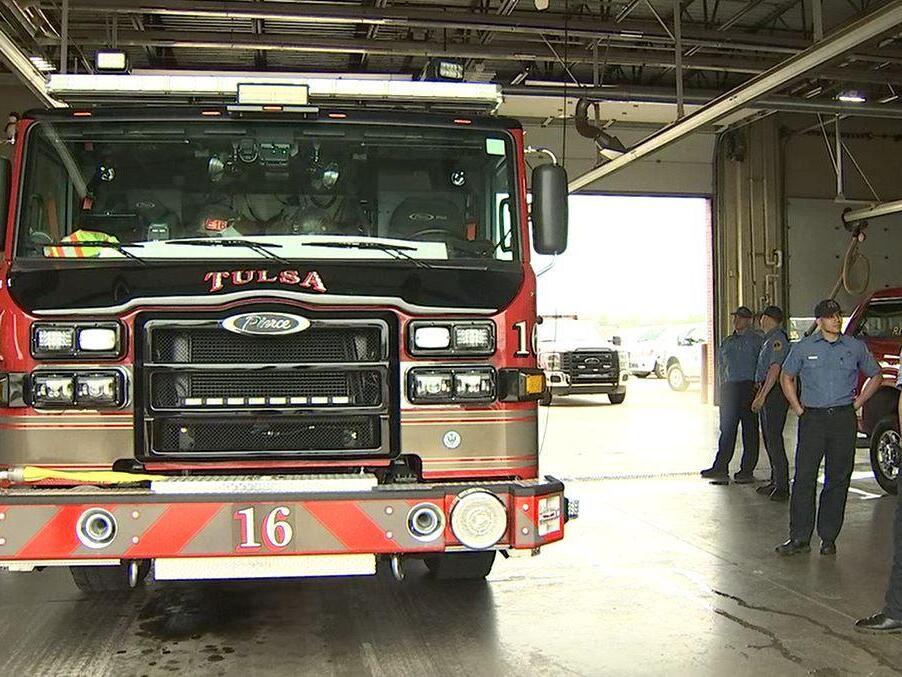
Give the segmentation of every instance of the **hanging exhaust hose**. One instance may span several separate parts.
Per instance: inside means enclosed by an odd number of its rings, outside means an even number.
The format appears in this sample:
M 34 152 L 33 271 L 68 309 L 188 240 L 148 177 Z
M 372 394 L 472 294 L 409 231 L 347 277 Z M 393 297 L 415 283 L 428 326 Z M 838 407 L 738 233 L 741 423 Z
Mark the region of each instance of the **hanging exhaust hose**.
M 593 104 L 587 99 L 578 99 L 575 111 L 574 120 L 574 124 L 575 128 L 580 135 L 594 141 L 599 150 L 607 150 L 622 154 L 626 152 L 626 148 L 618 138 L 609 134 L 603 129 L 594 125 L 589 121 L 588 114 L 589 106 Z
M 840 274 L 829 295 L 829 299 L 835 299 L 841 289 L 850 295 L 856 297 L 861 295 L 869 288 L 870 278 L 870 260 L 860 252 L 860 246 L 864 239 L 864 234 L 860 228 L 856 228 L 853 232 L 852 238 L 843 257 Z M 861 285 L 857 287 L 853 286 L 851 279 L 851 273 L 853 269 L 860 261 L 865 267 L 865 272 Z M 812 334 L 816 328 L 816 322 L 812 322 L 805 336 Z
M 105 484 L 123 484 L 139 482 L 146 482 L 165 479 L 165 476 L 132 473 L 113 471 L 61 471 L 32 466 L 12 467 L 6 471 L 0 471 L 0 480 L 6 480 L 15 484 L 24 484 L 50 480 L 70 481 L 74 483 Z

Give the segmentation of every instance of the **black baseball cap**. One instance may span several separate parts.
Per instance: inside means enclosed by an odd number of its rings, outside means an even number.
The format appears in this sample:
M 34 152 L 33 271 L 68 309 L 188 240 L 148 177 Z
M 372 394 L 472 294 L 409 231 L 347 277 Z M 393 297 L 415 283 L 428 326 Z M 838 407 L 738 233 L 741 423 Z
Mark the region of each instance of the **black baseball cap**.
M 814 312 L 817 319 L 829 317 L 842 313 L 842 309 L 839 303 L 832 299 L 825 299 L 818 303 L 815 308 Z
M 784 320 L 784 315 L 783 310 L 779 307 L 774 305 L 770 305 L 765 308 L 761 313 L 762 316 L 767 316 L 779 323 L 782 323 Z
M 739 306 L 736 310 L 732 312 L 732 315 L 749 319 L 753 319 L 754 315 L 748 307 L 744 306 Z

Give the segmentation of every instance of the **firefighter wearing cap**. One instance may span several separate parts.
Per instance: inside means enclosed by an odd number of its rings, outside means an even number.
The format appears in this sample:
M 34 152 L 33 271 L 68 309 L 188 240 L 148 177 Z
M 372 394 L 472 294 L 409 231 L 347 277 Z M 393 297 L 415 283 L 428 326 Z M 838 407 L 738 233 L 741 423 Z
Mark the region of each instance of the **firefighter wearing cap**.
M 821 543 L 821 555 L 833 555 L 836 551 L 835 541 L 842 527 L 848 491 L 854 465 L 857 430 L 857 411 L 881 387 L 880 367 L 863 342 L 842 333 L 842 310 L 836 301 L 829 299 L 819 303 L 815 309 L 818 330 L 798 343 L 784 362 L 781 385 L 792 410 L 800 417 L 790 512 L 790 539 L 775 549 L 782 555 L 793 555 L 810 551 L 809 543 L 816 524 Z M 817 511 L 815 504 L 816 486 L 821 463 L 825 459 L 825 478 Z M 856 398 L 860 373 L 870 379 Z M 798 381 L 801 381 L 801 400 L 798 394 Z
M 757 393 L 752 404 L 752 411 L 759 413 L 765 448 L 769 458 L 771 467 L 771 478 L 769 483 L 758 488 L 758 493 L 769 496 L 773 501 L 785 501 L 789 499 L 788 464 L 783 436 L 788 409 L 788 402 L 779 384 L 781 369 L 789 350 L 789 339 L 783 328 L 784 315 L 782 309 L 776 306 L 768 306 L 761 314 L 761 328 L 765 333 L 763 345 L 758 357 L 756 372 Z
M 737 483 L 749 483 L 754 481 L 753 473 L 758 461 L 759 447 L 758 418 L 751 408 L 755 393 L 755 373 L 757 361 L 763 342 L 762 336 L 752 328 L 753 312 L 743 305 L 733 313 L 734 332 L 722 342 L 719 352 L 719 369 L 721 374 L 720 435 L 718 451 L 712 467 L 701 472 L 702 477 L 722 482 L 729 480 L 729 465 L 734 454 L 738 427 L 742 425 L 743 451 L 740 470 L 733 476 Z
M 882 611 L 858 621 L 855 626 L 856 631 L 877 634 L 902 633 L 902 485 L 898 490 L 897 504 L 894 523 L 894 557 L 888 585 L 885 597 L 885 605 Z M 900 398 L 898 408 L 899 421 L 902 425 L 902 398 Z M 901 369 L 896 382 L 896 387 L 902 389 L 902 371 Z M 902 363 L 902 353 L 900 353 L 900 363 Z

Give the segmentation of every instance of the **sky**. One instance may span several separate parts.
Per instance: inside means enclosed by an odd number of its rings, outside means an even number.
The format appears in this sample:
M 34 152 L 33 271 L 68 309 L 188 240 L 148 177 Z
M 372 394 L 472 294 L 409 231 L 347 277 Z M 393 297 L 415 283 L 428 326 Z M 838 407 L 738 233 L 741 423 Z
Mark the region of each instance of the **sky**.
M 533 254 L 532 266 L 538 273 L 555 264 L 538 278 L 538 305 L 540 314 L 575 314 L 598 319 L 605 324 L 629 326 L 702 321 L 707 311 L 707 278 L 709 201 L 703 198 L 688 198 L 576 195 L 569 198 L 569 243 L 565 253 L 555 258 Z

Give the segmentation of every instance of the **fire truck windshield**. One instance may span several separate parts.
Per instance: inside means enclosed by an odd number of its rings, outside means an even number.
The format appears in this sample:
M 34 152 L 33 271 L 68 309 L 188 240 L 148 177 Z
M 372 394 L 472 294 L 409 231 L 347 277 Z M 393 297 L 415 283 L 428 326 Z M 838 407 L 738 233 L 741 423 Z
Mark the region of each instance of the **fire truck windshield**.
M 427 260 L 518 260 L 520 244 L 514 184 L 513 140 L 503 131 L 376 124 L 270 122 L 218 119 L 194 122 L 40 121 L 27 134 L 16 256 L 29 259 L 195 260 L 226 259 L 392 259 L 416 266 Z M 208 240 L 230 246 L 196 246 Z

